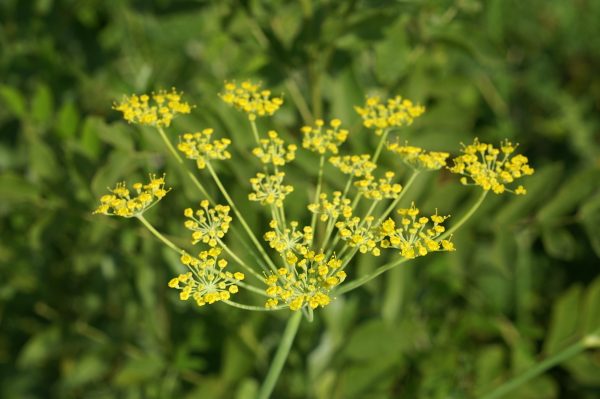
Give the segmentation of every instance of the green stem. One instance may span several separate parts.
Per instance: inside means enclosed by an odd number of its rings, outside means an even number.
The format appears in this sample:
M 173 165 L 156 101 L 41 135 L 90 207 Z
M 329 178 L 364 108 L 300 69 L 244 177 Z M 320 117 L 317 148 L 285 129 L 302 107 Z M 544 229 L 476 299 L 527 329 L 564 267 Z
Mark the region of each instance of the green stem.
M 145 219 L 143 215 L 139 215 L 135 217 L 150 231 L 150 232 L 167 246 L 180 254 L 184 253 L 184 251 L 163 235 L 157 230 Z
M 319 203 L 319 198 L 321 193 L 323 176 L 324 163 L 325 159 L 324 155 L 321 155 L 320 159 L 317 185 L 314 199 L 314 203 Z M 314 239 L 315 233 L 315 229 L 317 218 L 317 213 L 313 213 L 311 221 L 311 227 L 313 234 L 310 244 L 311 247 Z
M 280 343 L 265 379 L 260 389 L 259 394 L 257 399 L 267 399 L 270 397 L 288 356 L 290 350 L 294 339 L 297 333 L 302 317 L 302 312 L 296 311 L 289 319 Z
M 258 145 L 260 146 L 260 139 L 257 127 L 255 120 L 250 120 L 251 127 L 253 134 L 254 137 L 257 144 Z
M 372 162 L 376 163 L 380 155 L 386 140 L 389 133 L 389 129 L 386 129 L 382 134 L 381 138 L 374 154 L 372 160 Z
M 177 152 L 168 138 L 162 127 L 156 127 L 159 133 L 165 144 L 173 156 L 180 166 L 184 168 L 185 172 L 204 197 L 209 200 L 210 203 L 214 203 L 214 202 L 204 187 L 193 173 L 185 166 L 184 161 L 181 157 Z
M 268 308 L 256 306 L 242 304 L 228 300 L 224 300 L 223 302 L 230 306 L 245 310 L 255 311 L 259 311 L 266 312 L 279 310 L 284 308 L 283 307 L 279 308 Z
M 477 210 L 483 202 L 488 193 L 488 191 L 483 190 L 482 192 L 476 201 L 471 207 L 467 213 L 455 224 L 443 234 L 439 238 L 440 240 L 448 237 L 463 225 Z
M 230 257 L 247 271 L 255 277 L 260 281 L 264 281 L 264 277 L 263 277 L 239 257 L 220 239 L 218 239 L 218 241 L 221 246 Z
M 258 250 L 265 260 L 274 271 L 278 270 L 273 262 L 267 254 L 242 215 L 233 201 L 209 162 L 207 162 L 206 166 L 219 189 L 232 209 L 242 225 L 247 234 Z
M 490 392 L 480 397 L 482 399 L 496 399 L 501 397 L 512 391 L 520 386 L 551 368 L 561 363 L 582 352 L 589 347 L 595 347 L 598 343 L 593 341 L 598 339 L 597 335 L 600 331 L 595 332 L 581 339 L 572 345 L 567 347 L 558 353 L 545 359 L 530 369 L 496 388 Z

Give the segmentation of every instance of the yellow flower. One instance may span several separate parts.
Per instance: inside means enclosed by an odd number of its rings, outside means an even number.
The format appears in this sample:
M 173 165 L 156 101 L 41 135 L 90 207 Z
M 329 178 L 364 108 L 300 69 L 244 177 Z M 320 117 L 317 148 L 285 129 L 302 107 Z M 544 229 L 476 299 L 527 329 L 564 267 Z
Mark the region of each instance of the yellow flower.
M 130 123 L 152 126 L 162 127 L 166 127 L 170 126 L 172 119 L 179 114 L 189 114 L 191 111 L 191 106 L 186 102 L 181 101 L 181 93 L 179 93 L 173 88 L 171 92 L 161 90 L 157 93 L 138 95 L 132 95 L 129 97 L 124 97 L 122 101 L 114 104 L 113 109 L 122 112 L 124 119 Z
M 482 143 L 476 138 L 471 145 L 463 146 L 462 153 L 464 154 L 453 159 L 454 166 L 448 168 L 451 172 L 459 174 L 463 176 L 460 180 L 463 185 L 478 185 L 487 191 L 491 190 L 496 194 L 500 194 L 506 191 L 519 195 L 525 195 L 526 191 L 521 185 L 513 190 L 506 186 L 523 176 L 532 175 L 535 170 L 529 166 L 527 157 L 520 154 L 515 156 L 511 156 L 517 147 L 506 140 L 502 142 L 499 149 L 490 144 Z
M 317 253 L 310 251 L 302 256 L 300 260 L 296 262 L 292 269 L 284 268 L 279 269 L 277 274 L 271 274 L 266 277 L 265 282 L 267 286 L 266 293 L 270 298 L 265 303 L 265 308 L 273 308 L 282 303 L 294 311 L 309 307 L 313 309 L 326 306 L 331 302 L 330 291 L 344 281 L 347 274 L 341 269 L 342 261 L 333 256 L 327 260 L 323 253 Z
M 271 97 L 271 92 L 268 90 L 261 90 L 261 84 L 253 83 L 249 81 L 244 81 L 239 86 L 233 82 L 229 82 L 225 84 L 225 91 L 219 95 L 224 102 L 248 114 L 249 120 L 255 120 L 257 116 L 269 116 L 274 114 L 280 107 L 284 103 L 281 97 Z
M 164 197 L 170 189 L 165 189 L 165 174 L 158 179 L 154 174 L 150 174 L 150 179 L 147 184 L 137 183 L 133 184 L 133 193 L 127 188 L 125 182 L 117 183 L 115 188 L 108 190 L 112 193 L 105 195 L 100 198 L 100 204 L 93 214 L 114 215 L 128 218 L 135 217 L 140 215 L 154 205 Z
M 382 248 L 395 248 L 400 250 L 401 256 L 410 259 L 420 256 L 424 256 L 431 252 L 442 251 L 454 251 L 454 246 L 450 240 L 439 240 L 439 236 L 446 230 L 442 224 L 449 216 L 440 216 L 436 214 L 429 217 L 419 216 L 420 210 L 415 207 L 413 202 L 410 208 L 405 208 L 398 210 L 398 214 L 402 217 L 398 227 L 392 217 L 383 222 L 379 229 L 379 233 Z
M 264 236 L 265 241 L 269 243 L 270 247 L 274 249 L 283 256 L 288 256 L 290 251 L 298 254 L 308 252 L 308 246 L 313 237 L 312 227 L 306 226 L 301 230 L 298 229 L 298 222 L 292 221 L 289 223 L 290 227 L 283 230 L 279 228 L 277 223 L 273 220 L 270 225 L 274 230 L 268 231 Z
M 419 104 L 415 105 L 412 101 L 396 96 L 383 103 L 379 97 L 368 97 L 363 107 L 355 107 L 356 112 L 360 115 L 363 120 L 363 124 L 366 128 L 375 129 L 376 135 L 381 135 L 386 128 L 399 127 L 412 124 L 413 120 L 425 112 L 425 108 Z
M 272 130 L 268 132 L 268 138 L 260 140 L 259 147 L 254 148 L 253 154 L 260 159 L 263 164 L 272 164 L 276 166 L 282 166 L 289 162 L 293 161 L 295 158 L 295 153 L 297 149 L 296 145 L 292 144 L 285 146 L 283 140 L 278 135 L 276 131 Z
M 180 275 L 170 280 L 167 286 L 180 290 L 180 299 L 184 301 L 193 298 L 199 306 L 229 299 L 231 296 L 239 291 L 238 283 L 245 278 L 244 273 L 238 272 L 233 273 L 224 271 L 227 265 L 227 260 L 218 258 L 221 253 L 221 247 L 214 247 L 207 251 L 201 251 L 197 258 L 185 253 L 181 257 L 181 262 L 192 271 Z
M 333 192 L 331 201 L 328 200 L 328 195 L 325 193 L 320 193 L 319 200 L 317 203 L 312 203 L 308 205 L 308 210 L 320 216 L 320 221 L 326 221 L 329 219 L 337 220 L 340 215 L 342 215 L 346 218 L 349 218 L 352 214 L 351 200 L 343 197 L 340 191 Z
M 301 131 L 303 135 L 303 147 L 311 151 L 321 154 L 325 154 L 326 152 L 330 152 L 337 155 L 339 146 L 345 142 L 348 136 L 348 130 L 340 128 L 341 124 L 341 120 L 337 119 L 330 120 L 330 127 L 324 128 L 324 120 L 318 119 L 315 123 L 315 127 L 307 126 L 302 127 Z
M 380 256 L 380 250 L 376 245 L 380 239 L 375 233 L 373 222 L 374 218 L 370 215 L 361 221 L 361 217 L 355 216 L 342 221 L 338 221 L 335 226 L 338 228 L 341 239 L 347 242 L 348 246 L 358 248 L 360 253 L 370 253 L 375 256 Z
M 361 155 L 334 156 L 329 159 L 330 162 L 343 173 L 359 177 L 368 175 L 376 168 L 376 164 L 370 161 L 370 155 L 366 154 Z
M 185 223 L 185 227 L 193 232 L 192 237 L 192 243 L 195 244 L 201 241 L 206 244 L 212 247 L 216 246 L 219 240 L 223 238 L 229 229 L 232 218 L 229 216 L 230 206 L 218 205 L 210 209 L 208 201 L 205 200 L 200 203 L 201 208 L 193 212 L 192 208 L 188 208 L 184 211 L 184 215 L 189 219 Z
M 396 142 L 397 143 L 391 143 L 387 145 L 387 149 L 392 152 L 398 154 L 405 164 L 415 170 L 419 171 L 430 170 L 428 171 L 438 170 L 447 165 L 445 160 L 449 157 L 449 153 L 445 152 L 429 152 L 419 147 L 409 146 L 408 144 L 402 145 Z
M 289 185 L 283 185 L 283 179 L 285 176 L 285 172 L 279 172 L 272 175 L 267 175 L 263 173 L 258 173 L 256 177 L 249 179 L 254 192 L 249 194 L 248 198 L 252 201 L 257 201 L 264 205 L 269 205 L 274 204 L 278 207 L 283 207 L 283 201 L 287 195 L 293 191 L 293 187 Z
M 197 166 L 200 170 L 206 168 L 206 162 L 210 160 L 225 160 L 231 158 L 231 154 L 227 151 L 227 147 L 231 144 L 230 140 L 226 138 L 211 141 L 211 137 L 214 129 L 208 128 L 201 132 L 191 133 L 186 133 L 180 136 L 180 142 L 178 145 L 178 149 L 187 157 L 185 158 L 196 160 Z
M 367 175 L 365 178 L 354 183 L 360 193 L 361 191 L 365 197 L 365 198 L 377 201 L 385 199 L 393 199 L 398 198 L 402 190 L 402 186 L 397 183 L 393 183 L 394 173 L 390 171 L 385 173 L 384 177 L 377 180 L 371 175 Z

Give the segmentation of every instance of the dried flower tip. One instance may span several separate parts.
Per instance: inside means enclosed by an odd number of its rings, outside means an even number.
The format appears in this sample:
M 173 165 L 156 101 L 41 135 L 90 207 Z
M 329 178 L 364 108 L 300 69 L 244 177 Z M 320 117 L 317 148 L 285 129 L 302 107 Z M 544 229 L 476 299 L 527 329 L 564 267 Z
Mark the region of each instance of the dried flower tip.
M 283 103 L 282 97 L 275 97 L 271 98 L 271 92 L 268 90 L 261 90 L 261 84 L 248 81 L 244 81 L 239 86 L 234 82 L 226 82 L 224 89 L 224 93 L 219 94 L 220 98 L 226 103 L 248 114 L 249 120 L 255 120 L 257 116 L 269 116 L 274 114 L 280 107 Z
M 342 121 L 339 119 L 334 119 L 330 121 L 330 127 L 325 128 L 324 120 L 317 120 L 315 123 L 315 127 L 305 126 L 301 129 L 303 136 L 303 148 L 321 154 L 328 152 L 337 155 L 339 146 L 345 142 L 348 136 L 348 130 L 340 128 Z
M 143 125 L 162 127 L 166 127 L 170 126 L 172 119 L 179 114 L 189 114 L 191 111 L 191 106 L 186 102 L 181 101 L 181 97 L 182 93 L 178 93 L 174 88 L 169 92 L 162 90 L 151 94 L 151 96 L 146 94 L 138 95 L 125 96 L 121 102 L 113 104 L 113 109 L 122 112 L 124 119 L 128 122 Z
M 165 181 L 165 175 L 158 178 L 154 174 L 150 174 L 148 184 L 136 183 L 132 185 L 133 193 L 127 188 L 125 182 L 117 183 L 115 188 L 108 190 L 112 193 L 105 195 L 100 198 L 101 203 L 93 213 L 95 214 L 114 215 L 128 218 L 139 216 L 163 198 L 171 189 L 164 189 Z
M 412 124 L 414 120 L 425 112 L 424 106 L 413 104 L 409 99 L 403 99 L 399 96 L 389 99 L 384 104 L 380 98 L 376 97 L 368 97 L 364 106 L 362 107 L 355 106 L 356 112 L 360 115 L 363 120 L 363 125 L 369 129 L 375 129 L 376 135 L 381 135 L 385 129 L 393 127 L 399 127 Z
M 511 192 L 517 195 L 524 195 L 526 192 L 522 185 L 513 190 L 506 185 L 512 183 L 517 179 L 534 173 L 534 169 L 529 166 L 527 157 L 520 154 L 515 156 L 510 155 L 517 149 L 513 144 L 506 140 L 502 142 L 499 149 L 490 144 L 482 143 L 476 138 L 472 144 L 463 147 L 461 151 L 463 154 L 453 159 L 454 166 L 448 168 L 452 173 L 456 173 L 463 176 L 460 180 L 463 185 L 478 185 L 487 191 L 491 190 L 496 194 L 500 194 L 504 192 Z
M 211 141 L 211 137 L 214 129 L 208 128 L 201 132 L 191 133 L 186 133 L 180 136 L 180 142 L 177 147 L 184 154 L 186 158 L 196 160 L 197 166 L 200 169 L 204 169 L 208 160 L 226 160 L 231 158 L 231 154 L 227 151 L 227 147 L 231 144 L 231 140 L 225 138 Z

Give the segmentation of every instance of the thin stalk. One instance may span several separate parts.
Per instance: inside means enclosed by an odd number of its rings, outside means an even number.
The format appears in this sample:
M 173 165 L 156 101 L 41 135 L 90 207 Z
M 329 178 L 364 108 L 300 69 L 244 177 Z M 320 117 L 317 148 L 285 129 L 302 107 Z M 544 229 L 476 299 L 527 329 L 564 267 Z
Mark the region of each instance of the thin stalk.
M 407 181 L 398 197 L 391 203 L 378 220 L 376 224 L 377 225 L 381 224 L 384 220 L 393 210 L 397 205 L 403 197 L 404 195 L 416 179 L 419 172 L 415 170 L 411 175 L 408 181 Z
M 157 230 L 145 219 L 143 215 L 139 215 L 135 217 L 151 232 L 151 233 L 166 245 L 173 250 L 180 254 L 184 254 L 184 251 L 163 235 Z
M 256 122 L 255 120 L 250 120 L 251 129 L 253 133 L 253 135 L 258 146 L 259 145 L 260 147 L 260 140 L 258 131 L 257 127 Z
M 264 281 L 264 277 L 262 276 L 246 263 L 239 257 L 220 239 L 218 239 L 218 241 L 220 245 L 230 257 L 247 271 L 255 277 L 260 281 Z
M 292 99 L 300 113 L 305 123 L 309 124 L 313 122 L 313 117 L 308 105 L 305 100 L 297 84 L 293 78 L 289 78 L 285 82 Z
M 168 138 L 162 127 L 156 127 L 160 135 L 165 144 L 173 156 L 180 166 L 184 168 L 186 173 L 193 183 L 204 197 L 209 200 L 210 203 L 214 203 L 214 201 L 210 196 L 204 187 L 194 174 L 185 166 L 184 161 L 181 157 L 177 152 Z
M 440 240 L 448 237 L 463 225 L 477 210 L 483 202 L 488 193 L 488 191 L 483 190 L 482 192 L 476 201 L 471 207 L 467 213 L 455 224 L 443 234 L 439 238 Z
M 282 370 L 299 327 L 302 317 L 302 312 L 297 311 L 289 318 L 280 343 L 265 379 L 260 389 L 257 399 L 269 399 Z
M 386 129 L 382 134 L 381 138 L 374 154 L 372 160 L 372 162 L 376 163 L 380 155 L 390 130 Z
M 234 307 L 245 310 L 255 311 L 259 311 L 266 312 L 279 310 L 284 308 L 283 307 L 277 308 L 268 308 L 257 306 L 248 305 L 242 304 L 228 300 L 224 300 L 223 302 L 228 305 Z
M 319 166 L 318 179 L 315 195 L 314 203 L 318 203 L 321 192 L 322 186 L 323 175 L 324 163 L 325 159 L 324 155 L 321 155 L 320 160 Z M 317 213 L 313 213 L 311 221 L 311 228 L 313 232 L 313 235 L 311 239 L 310 245 L 311 247 L 314 239 L 314 235 L 317 218 Z
M 242 215 L 233 201 L 209 162 L 207 162 L 206 166 L 218 187 L 221 192 L 236 215 L 249 237 L 265 260 L 273 270 L 273 272 L 277 270 L 276 266 L 267 254 Z
M 249 284 L 238 281 L 230 280 L 232 282 L 237 285 L 246 289 L 254 293 L 262 296 L 269 297 L 265 292 L 265 291 L 258 288 Z
M 596 332 L 585 337 L 570 346 L 567 347 L 560 352 L 547 358 L 528 370 L 480 397 L 482 399 L 496 399 L 502 397 L 537 376 L 543 373 L 549 369 L 561 363 L 582 352 L 587 348 L 596 346 L 593 343 L 595 337 L 597 341 L 597 335 L 600 331 L 596 331 Z

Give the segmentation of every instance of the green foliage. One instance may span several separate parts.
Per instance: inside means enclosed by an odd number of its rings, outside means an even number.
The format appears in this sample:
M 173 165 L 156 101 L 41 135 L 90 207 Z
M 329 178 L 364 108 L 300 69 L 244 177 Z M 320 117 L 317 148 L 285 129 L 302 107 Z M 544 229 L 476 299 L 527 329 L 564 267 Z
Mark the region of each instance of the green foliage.
M 165 170 L 174 186 L 184 179 L 154 133 L 121 123 L 110 105 L 122 95 L 177 86 L 197 108 L 189 117 L 178 118 L 170 134 L 210 127 L 233 138 L 233 144 L 245 149 L 252 140 L 242 116 L 236 117 L 216 97 L 225 79 L 255 78 L 284 96 L 287 105 L 267 124 L 287 139 L 297 139 L 300 125 L 313 116 L 339 117 L 352 126 L 354 152 L 372 148 L 376 140 L 362 130 L 351 106 L 362 103 L 365 94 L 402 95 L 425 103 L 428 112 L 407 131 L 395 132 L 403 140 L 433 150 L 456 148 L 477 136 L 492 143 L 506 137 L 520 144 L 537 173 L 524 183 L 530 193 L 524 197 L 491 197 L 454 238 L 458 251 L 409 263 L 336 300 L 310 324 L 304 322 L 275 393 L 275 398 L 470 398 L 487 391 L 588 335 L 600 328 L 600 280 L 597 266 L 600 255 L 600 117 L 600 24 L 600 2 L 590 0 L 566 2 L 496 0 L 384 1 L 240 1 L 194 2 L 180 0 L 140 1 L 6 0 L 0 3 L 0 356 L 0 398 L 194 398 L 253 398 L 284 327 L 284 318 L 223 308 L 197 309 L 179 302 L 165 285 L 179 263 L 135 222 L 91 216 L 97 195 L 121 179 Z M 600 363 L 597 350 L 590 348 L 509 394 L 511 398 L 595 398 L 600 388 Z M 416 184 L 407 201 L 433 198 L 421 207 L 459 216 L 477 193 L 459 188 L 445 173 L 432 184 Z M 197 192 L 187 187 L 182 195 L 168 197 L 147 216 L 162 231 L 182 237 L 183 209 L 198 202 Z M 261 217 L 236 182 L 249 179 L 248 159 L 234 159 L 221 170 L 251 224 Z M 310 192 L 313 176 L 289 176 L 298 192 Z M 364 257 L 349 270 L 359 277 L 378 266 Z

